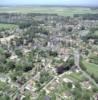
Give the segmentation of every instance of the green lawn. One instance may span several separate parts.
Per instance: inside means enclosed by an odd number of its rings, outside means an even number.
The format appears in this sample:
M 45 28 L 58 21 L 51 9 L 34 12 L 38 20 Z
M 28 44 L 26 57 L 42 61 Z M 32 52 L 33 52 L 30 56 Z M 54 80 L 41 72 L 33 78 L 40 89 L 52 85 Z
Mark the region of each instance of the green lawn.
M 0 81 L 0 91 L 6 91 L 4 90 L 8 89 L 8 85 L 5 83 Z
M 86 79 L 81 73 L 71 73 L 70 75 L 66 75 L 64 76 L 74 81 L 75 82 L 80 82 Z
M 11 24 L 0 24 L 0 29 L 12 29 L 17 27 L 17 25 Z
M 72 16 L 74 14 L 82 14 L 93 13 L 97 13 L 98 11 L 98 10 L 94 10 L 92 11 L 91 9 L 87 8 L 80 8 L 76 7 L 74 8 L 70 7 L 72 8 L 57 7 L 30 7 L 25 6 L 21 7 L 0 7 L 0 13 L 42 13 L 57 14 L 67 16 Z
M 83 61 L 84 66 L 86 67 L 88 72 L 95 75 L 96 76 L 98 76 L 98 65 L 92 63 L 86 62 L 88 61 Z
M 97 35 L 98 37 L 98 30 L 96 31 L 95 31 L 94 35 Z
M 81 81 L 85 80 L 85 77 L 81 74 L 76 73 L 72 73 L 71 75 L 70 73 L 70 77 L 71 77 L 76 80 Z

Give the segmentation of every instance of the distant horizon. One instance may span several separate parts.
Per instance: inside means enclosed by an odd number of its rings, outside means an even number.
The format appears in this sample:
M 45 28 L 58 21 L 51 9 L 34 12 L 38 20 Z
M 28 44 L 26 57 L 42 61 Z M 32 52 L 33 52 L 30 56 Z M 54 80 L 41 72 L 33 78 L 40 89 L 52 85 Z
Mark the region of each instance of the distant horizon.
M 98 7 L 98 2 L 97 4 L 98 0 L 15 0 L 11 1 L 7 0 L 0 0 L 0 6 L 15 6 L 30 5 L 39 5 L 40 6 L 45 5 L 49 6 L 48 5 L 54 6 L 52 5 L 65 6 L 84 6 L 87 7 L 85 6 L 90 7 Z
M 16 7 L 23 6 L 27 6 L 32 7 L 30 6 L 34 7 L 32 6 L 37 7 L 81 7 L 90 8 L 88 7 L 94 8 L 98 8 L 98 6 L 94 6 L 86 5 L 82 6 L 84 5 L 54 5 L 42 4 L 20 4 L 14 5 L 16 4 L 12 5 L 0 5 L 0 7 Z

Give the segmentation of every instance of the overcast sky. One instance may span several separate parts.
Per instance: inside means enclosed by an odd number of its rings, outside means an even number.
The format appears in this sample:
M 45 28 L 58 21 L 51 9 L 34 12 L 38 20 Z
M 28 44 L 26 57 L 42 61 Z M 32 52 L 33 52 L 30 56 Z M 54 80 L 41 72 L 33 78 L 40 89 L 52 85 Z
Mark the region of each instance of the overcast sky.
M 57 5 L 55 4 L 60 5 L 82 5 L 86 6 L 84 5 L 90 6 L 88 5 L 93 6 L 95 5 L 98 6 L 98 0 L 0 0 L 0 5 L 16 5 L 21 4 L 19 5 L 24 4 L 32 4 L 30 5 L 37 4 L 44 4 L 42 5 L 46 4 L 51 5 Z

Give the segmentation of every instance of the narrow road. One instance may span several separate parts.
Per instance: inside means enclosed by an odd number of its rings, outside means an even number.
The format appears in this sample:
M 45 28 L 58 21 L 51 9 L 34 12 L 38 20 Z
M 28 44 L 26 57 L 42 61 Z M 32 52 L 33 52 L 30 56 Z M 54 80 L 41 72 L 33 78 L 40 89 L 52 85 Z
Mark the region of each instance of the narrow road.
M 80 65 L 79 64 L 80 60 L 79 62 L 80 58 L 79 50 L 75 50 L 74 53 L 75 64 L 77 65 L 85 77 L 86 76 L 97 88 L 98 86 L 98 85 L 92 77 L 87 73 L 83 70 L 82 70 Z
M 48 85 L 52 84 L 53 81 L 59 77 L 61 77 L 66 74 L 64 72 L 63 74 L 55 76 L 54 77 L 54 78 L 45 85 L 41 90 L 42 92 L 42 90 L 47 88 Z M 69 56 L 67 57 L 65 57 L 64 60 L 66 62 L 68 60 Z
M 98 86 L 98 85 L 92 77 L 80 68 L 82 73 L 83 73 L 83 75 L 87 77 L 97 88 Z

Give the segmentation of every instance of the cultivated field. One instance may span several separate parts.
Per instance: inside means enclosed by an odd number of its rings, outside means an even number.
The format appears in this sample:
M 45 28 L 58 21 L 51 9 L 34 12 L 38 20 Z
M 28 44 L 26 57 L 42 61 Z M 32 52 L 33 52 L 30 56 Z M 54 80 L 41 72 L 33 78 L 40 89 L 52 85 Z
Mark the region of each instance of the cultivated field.
M 93 74 L 97 77 L 98 75 L 98 65 L 92 63 L 86 62 L 88 61 L 83 61 L 84 66 L 87 68 L 87 72 L 90 72 L 88 73 Z
M 22 7 L 0 7 L 0 13 L 41 13 L 56 14 L 66 16 L 72 16 L 74 14 L 81 14 L 94 13 L 98 13 L 98 8 L 97 10 L 93 10 L 89 8 L 82 8 L 74 7 L 76 8 L 69 7 L 71 8 L 59 7 L 29 7 L 25 6 L 27 7 L 24 6 Z
M 1 22 L 0 26 L 0 30 L 3 29 L 12 29 L 16 27 L 17 27 L 17 25 L 11 24 L 2 24 Z
M 98 36 L 98 31 L 94 31 L 96 32 L 93 34 Z

